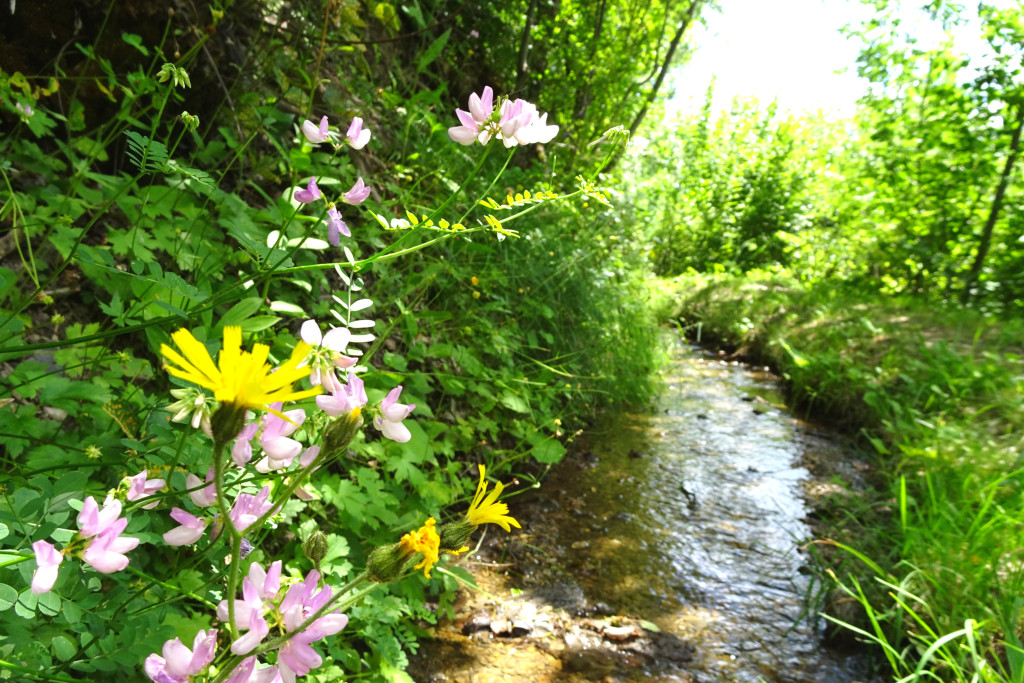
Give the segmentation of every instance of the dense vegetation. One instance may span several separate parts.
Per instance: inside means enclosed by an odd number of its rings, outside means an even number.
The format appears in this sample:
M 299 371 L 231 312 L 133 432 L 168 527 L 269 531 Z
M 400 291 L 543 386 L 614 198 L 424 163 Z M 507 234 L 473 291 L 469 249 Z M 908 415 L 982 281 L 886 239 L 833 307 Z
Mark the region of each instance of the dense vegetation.
M 4 22 L 0 56 L 0 244 L 0 357 L 4 379 L 0 426 L 4 475 L 0 509 L 0 680 L 86 680 L 161 680 L 266 680 L 272 663 L 288 678 L 406 680 L 405 664 L 423 628 L 449 610 L 455 589 L 472 575 L 436 557 L 479 542 L 468 533 L 486 522 L 510 526 L 499 502 L 471 497 L 478 476 L 528 487 L 566 452 L 565 445 L 601 408 L 647 401 L 655 330 L 640 288 L 639 245 L 618 239 L 624 226 L 600 171 L 616 159 L 627 136 L 610 128 L 642 120 L 701 3 L 514 3 L 197 2 L 186 11 L 127 1 L 105 4 L 19 3 Z M 472 133 L 456 145 L 460 123 Z
M 158 3 L 18 3 L 0 28 L 0 680 L 262 680 L 274 665 L 286 677 L 401 681 L 424 628 L 449 611 L 456 588 L 473 577 L 446 552 L 503 542 L 515 486 L 502 491 L 504 503 L 472 494 L 479 479 L 531 487 L 602 410 L 648 401 L 655 362 L 656 318 L 679 320 L 690 335 L 769 360 L 786 376 L 794 405 L 847 429 L 874 455 L 874 488 L 837 499 L 830 542 L 820 554 L 821 578 L 833 598 L 849 595 L 860 612 L 830 613 L 875 645 L 897 679 L 1024 681 L 1020 596 L 1024 576 L 1024 187 L 1018 160 L 1024 114 L 1024 14 L 1007 2 L 973 9 L 937 0 L 925 9 L 936 39 L 903 35 L 907 9 L 894 0 L 872 0 L 876 17 L 849 37 L 863 43 L 859 71 L 872 83 L 853 120 L 787 115 L 774 106 L 739 100 L 730 111 L 664 119 L 660 98 L 667 69 L 685 54 L 687 30 L 706 8 L 702 2 L 199 2 L 170 13 Z M 988 47 L 981 58 L 959 48 L 966 33 Z
M 863 45 L 858 69 L 871 83 L 854 120 L 838 121 L 823 115 L 785 116 L 773 105 L 741 100 L 721 116 L 710 108 L 651 130 L 651 140 L 631 168 L 632 208 L 649 235 L 651 264 L 661 276 L 662 316 L 680 319 L 687 334 L 772 363 L 786 377 L 794 405 L 854 434 L 875 457 L 874 489 L 836 498 L 832 517 L 834 545 L 820 544 L 822 569 L 837 579 L 826 609 L 861 639 L 875 643 L 898 680 L 1024 681 L 1021 610 L 1024 509 L 1021 315 L 1024 311 L 1024 186 L 1018 161 L 1024 101 L 1024 16 L 1018 3 L 981 3 L 976 12 L 952 2 L 931 2 L 922 13 L 929 31 L 903 34 L 916 8 L 880 0 L 874 20 L 848 32 Z M 960 46 L 971 38 L 984 47 L 966 55 Z M 860 612 L 833 608 L 843 602 L 860 605 Z

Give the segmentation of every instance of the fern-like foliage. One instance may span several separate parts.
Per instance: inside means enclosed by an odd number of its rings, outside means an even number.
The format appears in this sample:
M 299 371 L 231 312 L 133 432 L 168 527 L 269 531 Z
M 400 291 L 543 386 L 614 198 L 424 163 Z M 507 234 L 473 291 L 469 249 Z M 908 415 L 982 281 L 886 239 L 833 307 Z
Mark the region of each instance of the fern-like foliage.
M 130 160 L 140 172 L 150 174 L 165 171 L 169 158 L 169 153 L 167 147 L 161 143 L 133 131 L 125 131 L 128 139 L 128 149 L 127 153 Z
M 134 166 L 142 172 L 147 174 L 164 173 L 181 176 L 212 188 L 216 186 L 212 177 L 204 171 L 185 166 L 170 158 L 168 148 L 161 143 L 133 131 L 126 131 L 128 142 L 127 155 Z

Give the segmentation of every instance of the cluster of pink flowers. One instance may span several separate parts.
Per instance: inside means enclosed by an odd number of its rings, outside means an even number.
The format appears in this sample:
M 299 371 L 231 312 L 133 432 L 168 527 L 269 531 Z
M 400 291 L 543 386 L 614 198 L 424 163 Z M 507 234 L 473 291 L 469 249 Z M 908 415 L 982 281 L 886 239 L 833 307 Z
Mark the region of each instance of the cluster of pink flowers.
M 334 202 L 327 202 L 327 214 L 328 242 L 334 246 L 340 246 L 340 235 L 351 237 L 351 232 Z M 310 143 L 319 144 L 331 141 L 328 117 L 324 115 L 318 125 L 306 119 L 300 127 L 303 134 Z M 370 141 L 371 131 L 363 128 L 361 117 L 353 117 L 344 142 L 354 149 L 362 149 Z M 351 189 L 342 194 L 341 201 L 351 205 L 357 205 L 363 202 L 369 195 L 371 191 L 360 176 Z M 301 203 L 311 203 L 322 198 L 322 193 L 316 183 L 316 177 L 311 177 L 305 189 L 298 189 L 293 192 L 294 199 Z
M 300 626 L 331 601 L 334 591 L 328 586 L 319 589 L 320 574 L 315 570 L 309 572 L 304 581 L 290 585 L 282 596 L 281 575 L 282 561 L 275 561 L 266 572 L 257 562 L 252 564 L 242 584 L 242 600 L 234 599 L 234 624 L 237 629 L 245 632 L 230 645 L 232 653 L 241 656 L 252 652 L 270 633 L 270 624 L 278 624 L 285 635 L 295 633 L 279 647 L 276 667 L 256 668 L 256 657 L 250 657 L 243 661 L 228 680 L 232 683 L 250 683 L 255 681 L 274 680 L 274 675 L 289 683 L 320 666 L 322 659 L 310 645 L 316 641 L 339 632 L 348 624 L 348 617 L 339 611 L 329 612 L 319 617 L 300 633 L 296 633 Z M 218 618 L 225 623 L 230 620 L 228 601 L 224 600 L 217 607 Z
M 540 114 L 536 106 L 522 99 L 503 99 L 495 112 L 493 89 L 486 85 L 481 95 L 471 94 L 469 100 L 469 112 L 456 108 L 456 114 L 462 125 L 448 129 L 448 135 L 455 142 L 468 146 L 478 141 L 482 146 L 488 144 L 492 138 L 500 139 L 507 149 L 522 144 L 546 143 L 553 139 L 560 129 L 557 125 L 547 125 L 547 113 Z
M 101 510 L 94 498 L 90 496 L 85 499 L 78 519 L 79 531 L 62 552 L 43 539 L 32 544 L 38 569 L 34 572 L 31 587 L 33 593 L 42 594 L 51 590 L 56 580 L 64 554 L 70 551 L 101 573 L 113 573 L 125 569 L 130 562 L 125 554 L 138 546 L 139 538 L 121 536 L 128 523 L 127 518 L 121 517 L 122 501 L 108 498 Z

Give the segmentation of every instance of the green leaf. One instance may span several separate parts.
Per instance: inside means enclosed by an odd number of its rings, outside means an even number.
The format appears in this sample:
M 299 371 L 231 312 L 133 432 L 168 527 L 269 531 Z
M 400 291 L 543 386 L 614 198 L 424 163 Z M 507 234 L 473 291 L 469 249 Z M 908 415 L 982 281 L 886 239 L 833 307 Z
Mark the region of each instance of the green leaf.
M 147 137 L 133 131 L 126 131 L 125 135 L 128 137 L 128 147 L 127 154 L 130 160 L 137 169 L 144 173 L 153 173 L 164 170 L 169 154 L 167 147 L 159 142 L 151 140 Z
M 549 438 L 535 445 L 531 452 L 535 460 L 542 464 L 553 464 L 559 462 L 565 454 L 566 450 L 560 442 L 553 438 Z
M 125 32 L 122 35 L 122 40 L 129 45 L 135 48 L 145 56 L 149 57 L 149 51 L 142 43 L 142 36 Z
M 18 601 L 18 591 L 14 588 L 6 584 L 0 584 L 0 611 L 4 611 L 11 608 Z
M 417 63 L 417 73 L 422 73 L 432 62 L 436 60 L 444 48 L 450 36 L 452 29 L 450 28 L 443 33 L 443 34 L 433 41 L 427 49 L 420 57 Z
M 263 330 L 272 326 L 282 319 L 278 316 L 260 315 L 262 316 L 254 316 L 243 321 L 240 325 L 244 333 L 249 333 Z
M 222 318 L 221 323 L 218 327 L 239 325 L 245 320 L 257 312 L 263 304 L 263 299 L 259 297 L 251 297 L 239 301 L 226 312 Z
M 69 661 L 77 652 L 77 648 L 66 636 L 60 635 L 53 638 L 51 642 L 51 647 L 56 656 L 62 661 Z
M 504 391 L 500 397 L 499 400 L 503 405 L 516 412 L 527 414 L 531 412 L 528 402 L 523 398 L 508 391 Z
M 0 540 L 7 537 L 9 534 L 9 528 L 5 523 L 0 523 Z

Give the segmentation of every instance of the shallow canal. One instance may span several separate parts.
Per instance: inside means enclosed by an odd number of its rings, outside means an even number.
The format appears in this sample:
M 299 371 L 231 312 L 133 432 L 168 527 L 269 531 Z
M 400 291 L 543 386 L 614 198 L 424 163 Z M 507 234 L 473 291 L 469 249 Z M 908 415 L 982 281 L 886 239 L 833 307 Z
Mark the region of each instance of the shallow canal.
M 500 586 L 490 586 L 491 594 L 471 598 L 440 649 L 427 649 L 440 668 L 422 680 L 480 681 L 517 680 L 608 680 L 753 681 L 805 683 L 847 683 L 866 679 L 860 659 L 833 654 L 820 643 L 821 623 L 807 609 L 809 582 L 803 545 L 811 538 L 803 492 L 811 477 L 802 464 L 846 458 L 832 438 L 786 413 L 777 378 L 745 365 L 727 362 L 681 342 L 671 342 L 674 359 L 664 373 L 664 387 L 656 413 L 621 415 L 601 429 L 589 452 L 554 469 L 533 499 L 512 498 L 515 512 L 523 500 L 524 532 L 519 553 L 511 542 L 500 559 L 511 565 L 507 584 L 525 591 L 502 599 Z

